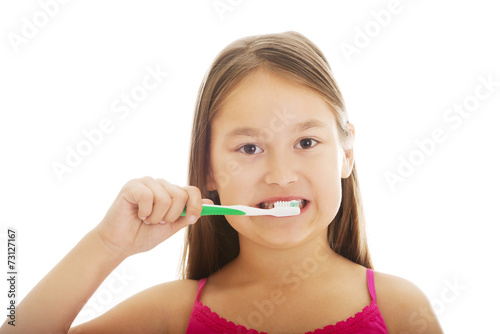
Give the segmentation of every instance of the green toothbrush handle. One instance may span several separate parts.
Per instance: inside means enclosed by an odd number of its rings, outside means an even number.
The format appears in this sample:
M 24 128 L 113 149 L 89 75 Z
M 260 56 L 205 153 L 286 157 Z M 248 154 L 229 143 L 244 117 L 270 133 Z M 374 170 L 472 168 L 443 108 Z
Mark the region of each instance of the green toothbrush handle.
M 232 208 L 214 205 L 204 204 L 202 208 L 201 216 L 214 215 L 245 215 L 247 214 L 243 211 Z M 181 216 L 185 216 L 186 214 L 186 209 L 185 207 L 181 215 Z

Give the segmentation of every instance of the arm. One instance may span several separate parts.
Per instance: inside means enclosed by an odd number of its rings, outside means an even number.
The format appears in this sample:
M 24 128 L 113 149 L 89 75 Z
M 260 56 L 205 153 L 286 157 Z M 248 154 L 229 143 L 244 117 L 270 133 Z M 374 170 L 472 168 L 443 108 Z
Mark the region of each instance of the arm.
M 192 280 L 179 280 L 157 285 L 131 296 L 102 315 L 90 321 L 71 328 L 68 334 L 125 334 L 129 333 L 133 334 L 138 333 L 185 333 L 187 329 L 190 316 L 192 311 L 198 288 L 198 281 Z
M 17 308 L 16 327 L 3 323 L 0 333 L 67 333 L 70 326 L 84 305 L 107 276 L 122 262 L 125 257 L 111 250 L 102 243 L 93 229 L 44 277 L 22 301 Z
M 195 223 L 201 214 L 202 203 L 213 204 L 212 200 L 202 199 L 198 188 L 191 186 L 181 188 L 161 179 L 154 179 L 149 177 L 128 181 L 118 195 L 102 221 L 80 241 L 56 267 L 45 276 L 21 302 L 17 310 L 16 326 L 11 326 L 6 321 L 0 329 L 0 334 L 5 333 L 42 334 L 46 333 L 57 334 L 67 333 L 72 323 L 87 301 L 107 276 L 126 258 L 134 254 L 150 250 L 187 225 Z M 187 214 L 184 218 L 180 216 L 186 206 Z M 105 329 L 114 324 L 107 324 Z M 122 321 L 117 318 L 116 322 Z M 193 220 L 188 219 L 193 216 Z

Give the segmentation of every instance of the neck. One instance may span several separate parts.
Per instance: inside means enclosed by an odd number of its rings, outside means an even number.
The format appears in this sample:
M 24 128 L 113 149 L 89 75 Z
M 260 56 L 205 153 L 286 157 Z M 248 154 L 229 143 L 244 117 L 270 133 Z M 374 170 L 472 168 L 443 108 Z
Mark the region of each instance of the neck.
M 231 263 L 231 270 L 235 275 L 233 277 L 241 282 L 246 281 L 257 282 L 264 285 L 274 287 L 280 287 L 286 285 L 298 286 L 301 282 L 311 281 L 328 273 L 342 262 L 342 257 L 329 248 L 326 232 L 316 237 L 289 248 L 271 248 L 259 245 L 245 238 L 240 236 L 240 253 L 236 259 Z

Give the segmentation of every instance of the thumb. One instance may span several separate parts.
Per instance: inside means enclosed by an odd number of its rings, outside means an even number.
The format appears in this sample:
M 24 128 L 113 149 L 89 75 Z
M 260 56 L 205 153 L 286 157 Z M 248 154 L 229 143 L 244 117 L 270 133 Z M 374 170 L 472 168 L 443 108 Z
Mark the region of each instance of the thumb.
M 202 204 L 209 204 L 214 205 L 214 202 L 212 200 L 208 199 L 202 199 Z

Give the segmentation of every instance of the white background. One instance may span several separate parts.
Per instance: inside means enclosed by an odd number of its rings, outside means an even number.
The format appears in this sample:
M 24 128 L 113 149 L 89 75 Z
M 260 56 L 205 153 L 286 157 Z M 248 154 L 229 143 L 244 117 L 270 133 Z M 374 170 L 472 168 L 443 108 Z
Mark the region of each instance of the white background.
M 85 234 L 99 223 L 125 181 L 146 175 L 160 177 L 182 186 L 186 185 L 188 152 L 192 118 L 198 87 L 212 60 L 222 48 L 237 38 L 257 34 L 295 30 L 307 36 L 325 52 L 345 99 L 350 119 L 356 127 L 355 154 L 365 208 L 370 250 L 376 270 L 406 278 L 420 287 L 431 300 L 446 333 L 486 332 L 494 327 L 500 294 L 496 277 L 499 249 L 495 243 L 499 234 L 498 193 L 500 164 L 498 160 L 500 95 L 499 42 L 500 21 L 493 1 L 400 1 L 398 11 L 381 27 L 373 15 L 389 8 L 391 1 L 229 1 L 231 9 L 219 16 L 211 1 L 68 1 L 43 23 L 42 1 L 3 1 L 0 6 L 0 113 L 0 201 L 1 255 L 6 258 L 6 231 L 9 226 L 17 229 L 18 303 Z M 183 242 L 183 231 L 147 253 L 133 256 L 121 264 L 113 281 L 107 280 L 95 294 L 94 304 L 85 306 L 76 323 L 83 322 L 147 287 L 177 278 L 177 268 Z M 59 180 L 51 165 L 55 162 L 65 163 L 68 147 L 74 148 L 86 139 L 82 132 L 94 129 L 106 118 L 112 119 L 114 127 L 82 162 Z M 124 120 L 112 111 L 112 103 L 141 83 L 149 66 L 170 73 Z M 432 131 L 441 128 L 447 139 L 432 150 L 413 171 L 392 189 L 386 179 L 387 173 L 397 173 L 401 160 L 419 155 L 416 142 L 431 138 Z M 449 108 L 472 100 L 477 87 L 481 85 L 480 76 L 498 83 L 488 97 L 483 99 L 457 127 L 443 118 Z M 27 21 L 38 20 L 39 30 L 17 47 L 12 43 L 13 35 L 22 36 Z M 342 42 L 356 47 L 356 38 L 359 52 L 348 57 L 341 50 Z M 7 282 L 2 278 L 1 304 L 7 305 Z M 361 46 L 360 31 L 367 29 L 372 36 Z

